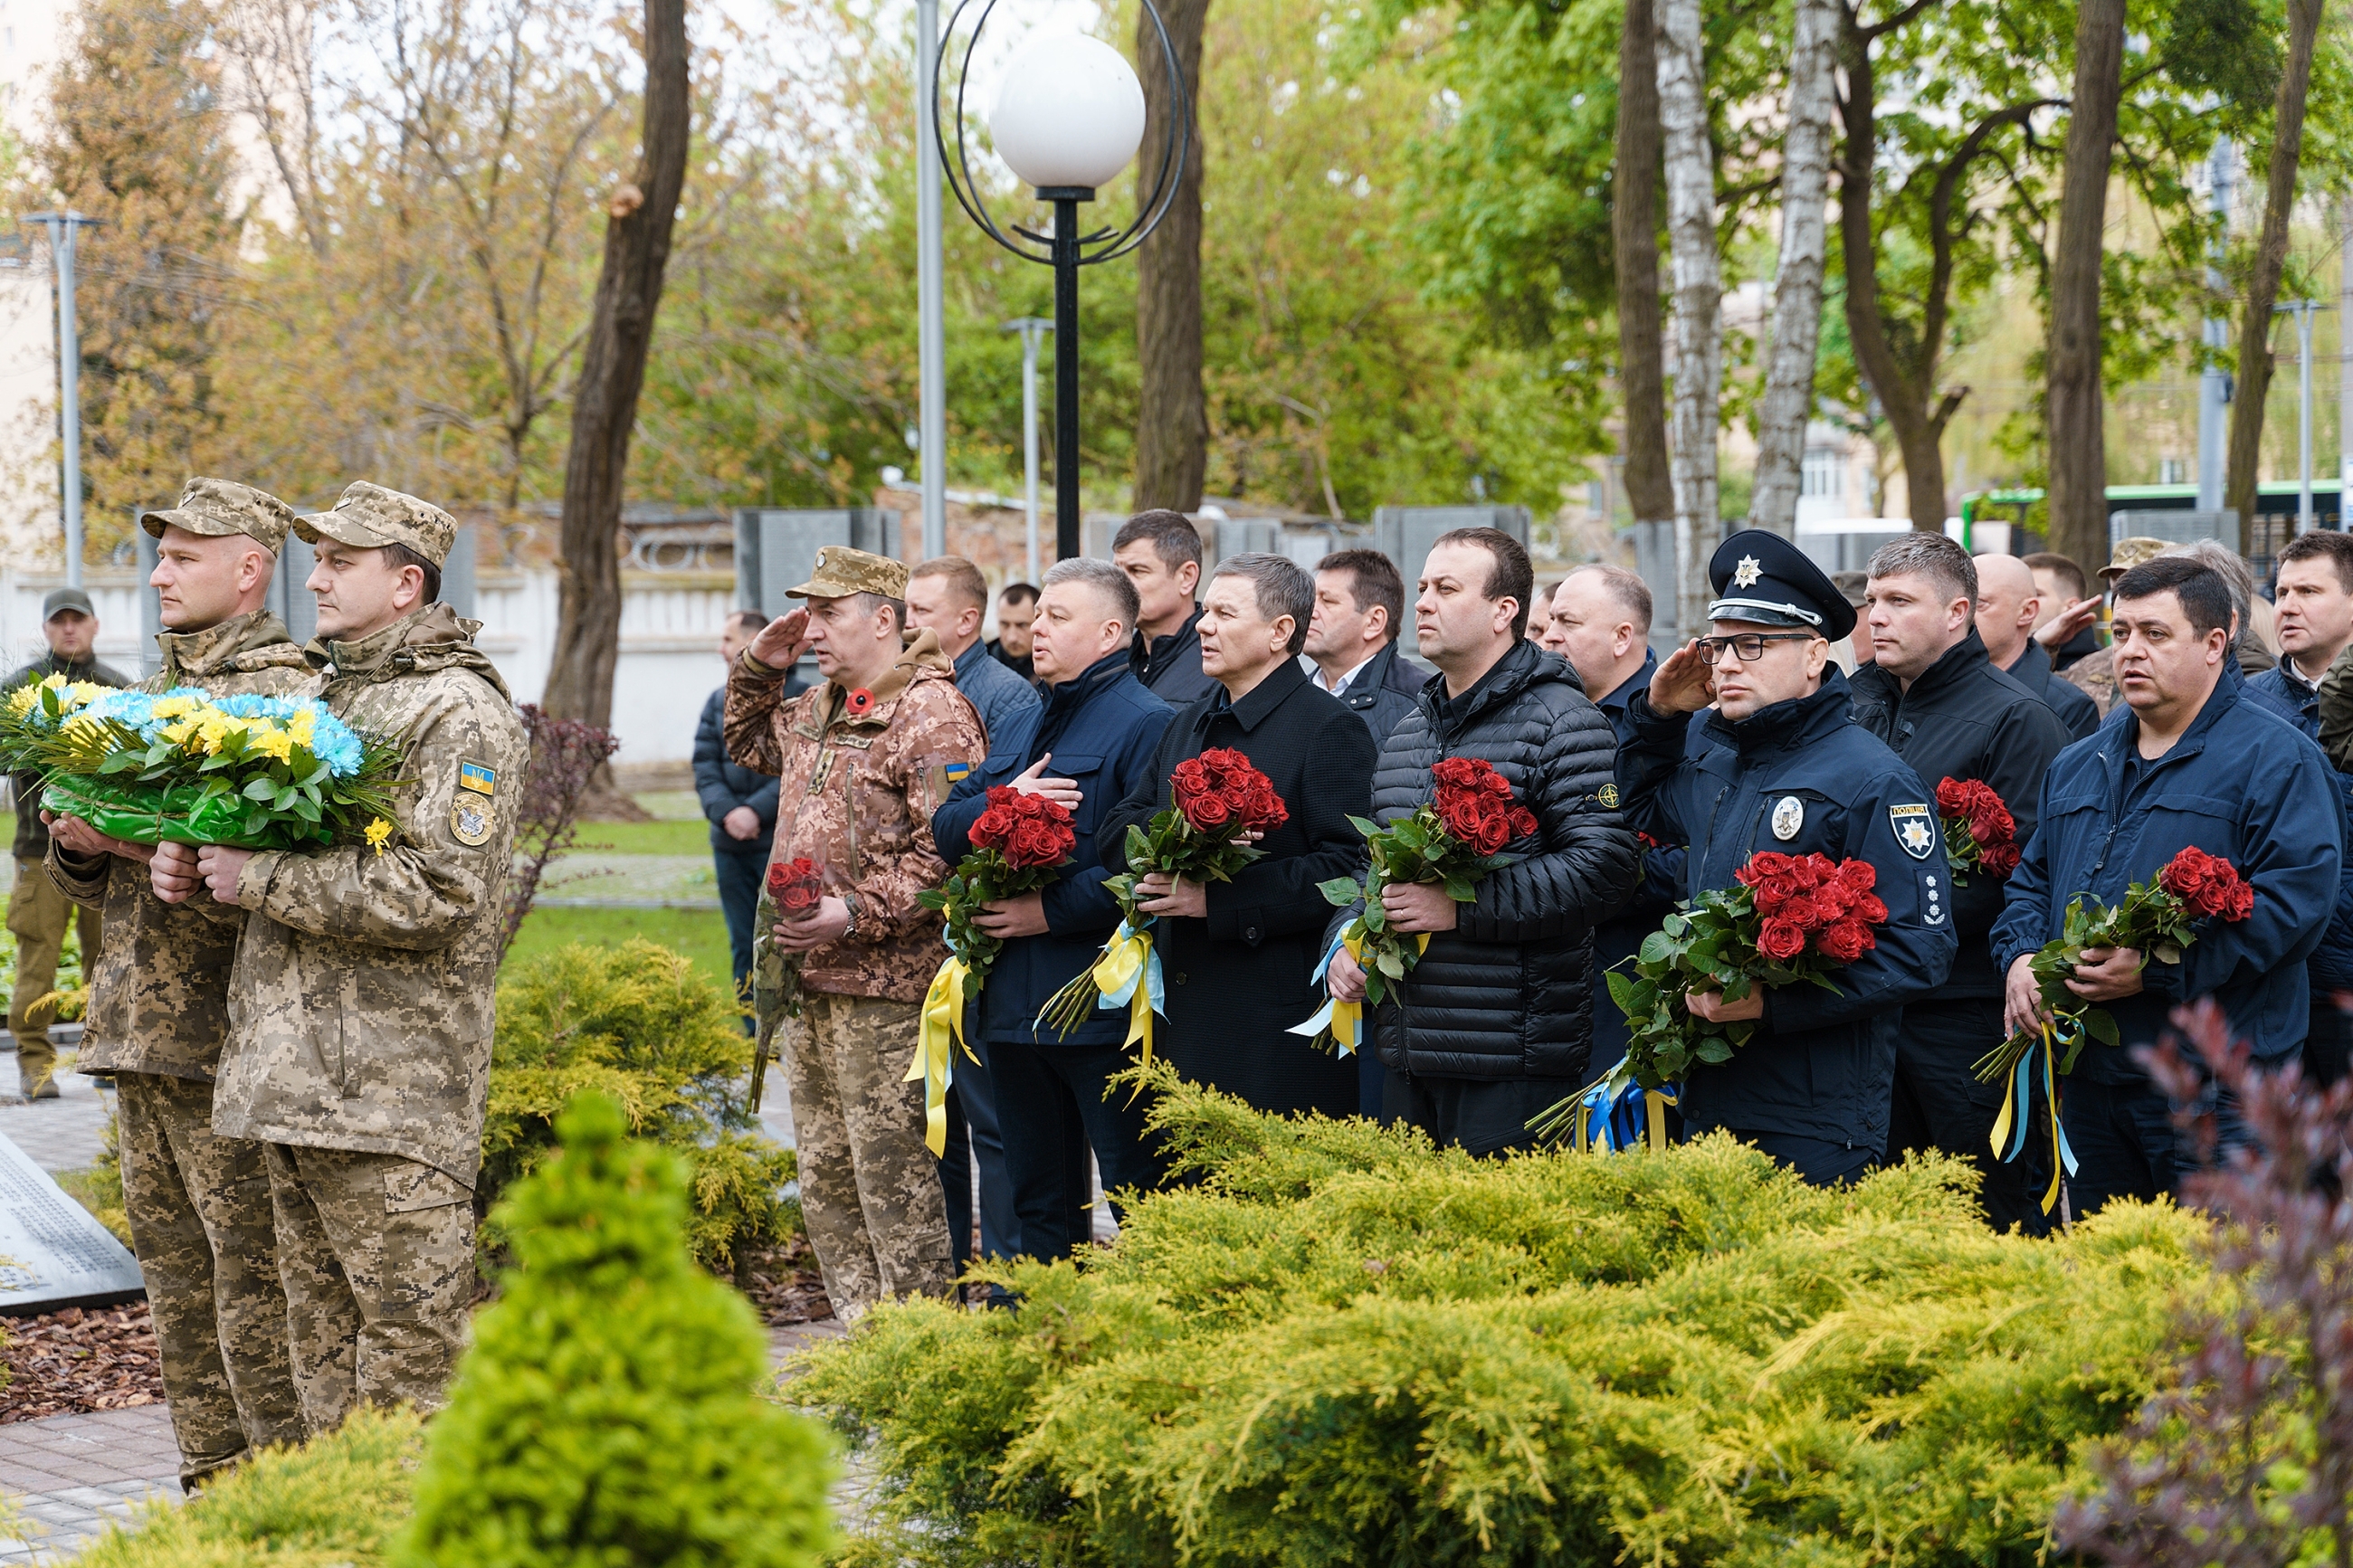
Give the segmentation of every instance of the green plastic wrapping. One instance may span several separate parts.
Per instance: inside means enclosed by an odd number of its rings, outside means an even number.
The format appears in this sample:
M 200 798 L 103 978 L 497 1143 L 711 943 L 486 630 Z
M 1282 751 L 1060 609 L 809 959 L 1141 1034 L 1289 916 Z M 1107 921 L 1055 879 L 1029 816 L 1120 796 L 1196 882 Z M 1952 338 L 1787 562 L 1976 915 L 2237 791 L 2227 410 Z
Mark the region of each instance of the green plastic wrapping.
M 48 781 L 40 802 L 44 810 L 83 818 L 100 832 L 127 842 L 151 845 L 166 842 L 197 845 L 210 844 L 247 849 L 288 849 L 311 844 L 316 831 L 299 822 L 277 822 L 257 834 L 241 833 L 246 803 L 236 795 L 217 796 L 198 805 L 203 786 L 189 784 L 160 786 L 57 776 Z

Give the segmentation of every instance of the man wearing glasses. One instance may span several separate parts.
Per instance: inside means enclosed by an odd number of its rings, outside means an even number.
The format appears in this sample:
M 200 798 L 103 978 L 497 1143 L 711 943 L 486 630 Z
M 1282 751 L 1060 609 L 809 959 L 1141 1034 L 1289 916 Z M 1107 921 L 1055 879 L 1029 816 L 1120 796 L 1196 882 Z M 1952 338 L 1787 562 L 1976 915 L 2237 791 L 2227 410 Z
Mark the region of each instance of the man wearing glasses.
M 1733 887 L 1736 875 L 1757 851 L 1869 860 L 1889 917 L 1874 930 L 1875 946 L 1834 973 L 1835 992 L 1809 984 L 1754 993 L 1736 1004 L 1694 993 L 1692 1011 L 1717 1022 L 1755 1021 L 1757 1029 L 1726 1063 L 1694 1065 L 1681 1092 L 1680 1110 L 1691 1134 L 1726 1129 L 1820 1186 L 1852 1182 L 1880 1159 L 1886 1146 L 1899 1010 L 1945 982 L 1956 953 L 1948 871 L 1933 797 L 1904 761 L 1851 718 L 1849 684 L 1829 658 L 1831 642 L 1852 634 L 1856 612 L 1819 567 L 1785 539 L 1752 529 L 1728 537 L 1711 561 L 1711 634 L 1671 654 L 1628 707 L 1634 736 L 1620 750 L 1618 781 L 1628 824 L 1663 841 L 1689 844 L 1683 896 Z

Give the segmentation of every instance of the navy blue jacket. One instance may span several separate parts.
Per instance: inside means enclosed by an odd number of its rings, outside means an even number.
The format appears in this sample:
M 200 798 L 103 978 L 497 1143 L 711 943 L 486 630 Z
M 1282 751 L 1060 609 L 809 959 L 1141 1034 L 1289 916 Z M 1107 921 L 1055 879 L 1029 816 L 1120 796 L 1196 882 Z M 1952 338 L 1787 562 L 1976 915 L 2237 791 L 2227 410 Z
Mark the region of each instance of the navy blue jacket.
M 2319 945 L 2307 959 L 2308 978 L 2316 994 L 2353 989 L 2353 853 L 2348 853 L 2334 913 Z M 2319 737 L 2319 694 L 2317 687 L 2306 687 L 2291 676 L 2284 658 L 2279 666 L 2247 679 L 2249 690 L 2267 699 L 2316 744 Z M 2344 813 L 2347 849 L 2353 851 L 2353 775 L 2332 769 Z
M 2029 637 L 2023 649 L 2005 672 L 2043 700 L 2058 717 L 2072 739 L 2084 739 L 2097 730 L 2103 719 L 2097 704 L 2087 691 L 2061 677 L 2052 667 L 2049 655 L 2036 640 Z
M 2306 961 L 2318 944 L 2340 895 L 2345 806 L 2333 772 L 2318 750 L 2226 663 L 2215 690 L 2184 735 L 2158 760 L 2139 763 L 2137 778 L 2127 788 L 2126 759 L 2136 755 L 2139 725 L 2130 710 L 2062 752 L 2046 774 L 2037 829 L 2008 886 L 2005 910 L 1992 930 L 1993 957 L 2002 970 L 2061 934 L 2068 900 L 2080 894 L 2110 906 L 2121 901 L 2128 883 L 2150 879 L 2180 848 L 2191 846 L 2229 859 L 2255 889 L 2254 913 L 2244 922 L 2207 921 L 2177 965 L 2149 961 L 2141 994 L 2104 1005 L 2120 1026 L 2122 1047 L 2089 1044 L 2076 1069 L 2097 1081 L 2129 1084 L 2144 1078 L 2127 1052 L 2158 1038 L 2172 1006 L 2211 994 L 2258 1058 L 2276 1058 L 2300 1048 L 2306 1031 L 2308 992 Z
M 983 721 L 991 757 L 1026 746 L 1043 708 L 1038 693 L 1031 684 L 995 658 L 982 643 L 976 641 L 954 661 L 954 677 L 959 690 L 972 702 Z
M 722 729 L 725 687 L 712 691 L 699 721 L 692 758 L 693 776 L 702 808 L 710 824 L 710 841 L 714 852 L 766 858 L 770 851 L 777 818 L 779 779 L 733 763 L 726 752 Z M 738 806 L 749 806 L 758 814 L 761 826 L 755 838 L 736 840 L 721 826 L 724 817 Z
M 1596 979 L 1632 957 L 1646 936 L 1657 928 L 1682 892 L 1684 854 L 1682 845 L 1638 847 L 1640 883 L 1627 908 L 1594 928 Z M 1627 1043 L 1626 1022 L 1607 993 L 1606 981 L 1599 981 L 1593 1003 L 1593 1068 L 1598 1073 L 1623 1056 Z M 1621 747 L 1635 738 L 1628 703 L 1636 693 L 1648 691 L 1659 660 L 1655 651 L 1647 651 L 1641 668 L 1615 689 L 1597 700 L 1597 705 L 1609 721 Z
M 1417 706 L 1420 691 L 1430 675 L 1400 657 L 1398 639 L 1393 638 L 1368 661 L 1338 698 L 1344 706 L 1357 713 L 1368 726 L 1377 748 L 1384 744 L 1402 719 Z
M 1665 841 L 1689 844 L 1684 896 L 1733 885 L 1735 873 L 1758 850 L 1868 859 L 1890 916 L 1874 931 L 1876 946 L 1832 975 L 1837 992 L 1800 984 L 1767 992 L 1760 1027 L 1727 1063 L 1693 1067 L 1680 1105 L 1688 1128 L 1797 1135 L 1884 1152 L 1899 1010 L 1944 984 L 1957 952 L 1947 868 L 1933 797 L 1911 768 L 1850 716 L 1851 688 L 1831 666 L 1817 691 L 1732 723 L 1717 714 L 1660 716 L 1640 692 L 1630 700 L 1634 739 L 1620 749 L 1617 781 L 1630 825 Z M 1694 723 L 1704 729 L 1704 749 L 1689 740 Z
M 1018 749 L 993 749 L 983 767 L 962 781 L 934 815 L 932 826 L 941 855 L 953 867 L 970 848 L 967 833 L 986 807 L 987 788 L 1008 783 L 1050 752 L 1049 774 L 1076 781 L 1083 795 L 1076 814 L 1074 858 L 1041 892 L 1048 933 L 1010 941 L 992 967 L 979 1002 L 982 1039 L 1041 1044 L 1065 1043 L 1051 1027 L 1039 1033 L 1034 1020 L 1047 1000 L 1089 964 L 1119 920 L 1118 905 L 1102 885 L 1107 876 L 1095 834 L 1124 798 L 1152 783 L 1154 757 L 1174 711 L 1134 679 L 1125 649 L 1103 658 L 1075 679 L 1050 689 L 1039 719 Z M 1126 1036 L 1126 1011 L 1103 1010 L 1071 1033 L 1066 1043 L 1077 1047 L 1118 1047 Z

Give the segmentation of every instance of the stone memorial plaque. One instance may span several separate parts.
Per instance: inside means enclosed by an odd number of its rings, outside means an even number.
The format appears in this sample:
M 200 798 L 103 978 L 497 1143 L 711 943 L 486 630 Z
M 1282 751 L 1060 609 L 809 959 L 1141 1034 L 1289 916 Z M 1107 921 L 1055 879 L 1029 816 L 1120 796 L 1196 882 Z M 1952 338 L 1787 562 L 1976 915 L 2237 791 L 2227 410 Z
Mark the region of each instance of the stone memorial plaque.
M 0 1315 L 30 1316 L 74 1307 L 113 1304 L 143 1297 L 142 1274 L 132 1253 L 11 1141 L 0 1135 Z

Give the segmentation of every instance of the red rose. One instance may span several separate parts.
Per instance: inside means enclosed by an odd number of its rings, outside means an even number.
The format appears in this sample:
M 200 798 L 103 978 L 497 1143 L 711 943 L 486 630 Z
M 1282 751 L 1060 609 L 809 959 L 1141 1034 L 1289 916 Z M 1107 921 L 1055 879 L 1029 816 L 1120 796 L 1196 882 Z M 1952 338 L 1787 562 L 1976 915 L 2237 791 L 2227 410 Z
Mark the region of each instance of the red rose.
M 2181 850 L 2159 871 L 2158 883 L 2163 889 L 2187 901 L 2194 901 L 2211 876 L 2209 858 L 2193 846 Z
M 1936 797 L 1940 816 L 1966 816 L 1969 795 L 1968 786 L 1960 781 L 1947 776 L 1940 781 L 1936 786 Z
M 1825 956 L 1842 963 L 1852 963 L 1864 952 L 1875 946 L 1875 939 L 1866 925 L 1858 921 L 1842 921 L 1826 927 L 1816 938 L 1817 948 Z
M 1767 958 L 1785 963 L 1799 957 L 1806 944 L 1805 931 L 1795 922 L 1787 919 L 1771 919 L 1764 922 L 1757 938 L 1757 951 Z
M 1811 931 L 1823 921 L 1811 897 L 1799 895 L 1788 898 L 1780 905 L 1774 918 L 1778 921 L 1788 923 L 1802 932 Z
M 1779 852 L 1761 851 L 1752 856 L 1746 865 L 1735 873 L 1737 880 L 1754 886 L 1766 878 L 1787 875 L 1792 864 L 1791 858 Z
M 1224 826 L 1232 814 L 1224 797 L 1215 792 L 1203 795 L 1181 809 L 1187 820 L 1196 828 L 1206 830 Z
M 967 836 L 970 842 L 977 847 L 1000 847 L 1017 823 L 1017 817 L 1005 807 L 992 806 L 983 812 L 976 821 Z
M 1785 907 L 1790 895 L 1776 879 L 1757 883 L 1752 889 L 1754 907 L 1760 915 L 1769 917 L 1780 912 Z
M 814 908 L 823 897 L 822 876 L 815 862 L 807 857 L 770 865 L 766 879 L 768 892 L 780 910 L 797 911 Z
M 1482 785 L 1487 795 L 1508 800 L 1513 795 L 1513 788 L 1508 780 L 1498 772 L 1490 772 L 1483 777 Z
M 1989 875 L 1999 878 L 2006 878 L 2015 871 L 2021 860 L 2021 850 L 2014 844 L 2002 844 L 1982 848 L 1979 857 L 1982 868 Z
M 1860 893 L 1869 891 L 1875 884 L 1875 869 L 1869 861 L 1859 859 L 1848 859 L 1838 868 L 1838 876 L 1842 884 L 1851 890 Z
M 1859 894 L 1851 911 L 1852 919 L 1871 924 L 1883 923 L 1888 917 L 1888 907 L 1873 894 Z M 2013 849 L 2010 853 L 2014 864 L 2018 852 Z
M 2244 921 L 2252 915 L 2253 905 L 2253 896 L 2251 885 L 2242 880 L 2234 880 L 2232 886 L 2229 904 L 2221 912 L 2224 920 L 2232 921 Z
M 1512 825 L 1514 837 L 1533 836 L 1538 829 L 1538 822 L 1534 813 L 1523 807 L 1514 807 L 1512 817 Z

